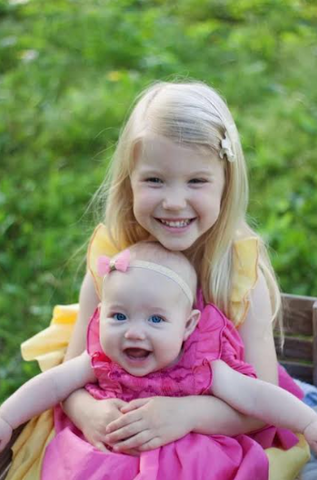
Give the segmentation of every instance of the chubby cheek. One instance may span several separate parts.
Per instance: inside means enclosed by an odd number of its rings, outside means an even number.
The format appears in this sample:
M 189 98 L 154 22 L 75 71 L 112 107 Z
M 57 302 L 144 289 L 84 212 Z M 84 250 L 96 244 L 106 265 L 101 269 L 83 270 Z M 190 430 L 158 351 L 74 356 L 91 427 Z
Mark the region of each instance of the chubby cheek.
M 106 326 L 101 324 L 100 326 L 99 335 L 100 344 L 104 353 L 111 358 L 111 353 L 112 349 L 111 347 L 115 345 L 115 339 L 113 335 L 111 333 L 111 329 L 107 328 Z
M 218 195 L 205 195 L 196 200 L 195 204 L 195 208 L 198 213 L 200 213 L 200 217 L 206 222 L 211 224 L 210 226 L 214 224 L 217 220 L 219 216 L 221 207 L 221 197 Z
M 169 342 L 166 338 L 163 345 L 164 345 L 161 350 L 161 360 L 165 367 L 171 363 L 176 360 L 181 350 L 183 342 L 178 335 L 177 340 L 172 338 Z
M 151 191 L 144 189 L 140 188 L 139 190 L 135 190 L 133 194 L 133 208 L 134 214 L 137 220 L 141 219 L 145 219 L 153 214 L 153 211 L 159 201 L 157 193 L 155 191 Z

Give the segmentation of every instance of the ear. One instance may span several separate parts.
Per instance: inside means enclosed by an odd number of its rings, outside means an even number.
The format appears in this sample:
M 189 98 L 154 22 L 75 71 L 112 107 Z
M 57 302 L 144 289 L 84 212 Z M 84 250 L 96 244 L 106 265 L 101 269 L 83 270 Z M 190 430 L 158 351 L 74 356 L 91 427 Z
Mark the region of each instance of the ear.
M 183 339 L 184 341 L 187 340 L 187 339 L 195 329 L 199 321 L 201 314 L 202 313 L 198 310 L 192 310 L 189 317 L 186 322 L 184 334 Z

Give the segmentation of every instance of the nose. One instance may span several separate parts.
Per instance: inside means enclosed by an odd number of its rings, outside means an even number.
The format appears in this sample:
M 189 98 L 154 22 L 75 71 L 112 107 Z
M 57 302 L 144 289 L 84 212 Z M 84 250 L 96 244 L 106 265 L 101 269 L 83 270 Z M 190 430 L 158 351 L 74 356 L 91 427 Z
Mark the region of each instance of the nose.
M 176 211 L 184 209 L 186 206 L 186 194 L 183 188 L 172 187 L 166 191 L 165 196 L 162 203 L 164 209 L 167 210 L 172 210 Z
M 129 340 L 145 340 L 146 337 L 144 332 L 141 326 L 139 325 L 130 325 L 127 329 L 124 335 L 125 338 Z

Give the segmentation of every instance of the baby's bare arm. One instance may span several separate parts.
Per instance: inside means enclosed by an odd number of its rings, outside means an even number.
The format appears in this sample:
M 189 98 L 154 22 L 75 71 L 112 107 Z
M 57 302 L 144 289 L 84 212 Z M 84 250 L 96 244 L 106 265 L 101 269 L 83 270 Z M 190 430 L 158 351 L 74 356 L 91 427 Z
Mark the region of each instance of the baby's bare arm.
M 308 439 L 314 443 L 317 441 L 317 416 L 313 409 L 307 406 L 293 395 L 279 387 L 263 381 L 246 376 L 234 370 L 221 360 L 212 361 L 213 379 L 213 383 L 211 388 L 211 392 L 218 397 L 241 412 L 258 418 L 269 424 L 289 429 L 297 433 L 307 434 L 306 428 L 309 427 Z
M 38 375 L 30 380 L 21 387 L 1 405 L 0 412 L 0 420 L 2 420 L 2 426 L 6 424 L 12 429 L 16 428 L 27 421 L 31 418 L 54 406 L 64 399 L 73 391 L 81 387 L 87 383 L 96 381 L 95 376 L 90 364 L 90 357 L 86 351 L 82 355 Z M 0 446 L 0 450 L 2 450 L 6 442 L 2 442 Z M 2 435 L 1 424 L 0 426 L 0 441 Z M 8 440 L 5 434 L 6 441 Z

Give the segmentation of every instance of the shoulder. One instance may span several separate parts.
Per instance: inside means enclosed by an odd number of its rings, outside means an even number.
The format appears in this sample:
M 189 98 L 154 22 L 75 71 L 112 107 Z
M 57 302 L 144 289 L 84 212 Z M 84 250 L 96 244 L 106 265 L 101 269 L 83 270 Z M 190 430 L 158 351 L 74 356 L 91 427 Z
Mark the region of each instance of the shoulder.
M 83 304 L 88 305 L 89 310 L 90 310 L 94 311 L 99 301 L 99 298 L 96 291 L 94 278 L 93 277 L 90 271 L 87 271 L 83 280 L 81 287 L 79 300 L 80 308 L 81 308 Z
M 254 286 L 250 291 L 249 296 L 249 308 L 244 322 L 239 329 L 240 335 L 246 330 L 254 330 L 254 332 L 261 336 L 264 334 L 267 329 L 272 330 L 272 310 L 269 289 L 264 275 L 258 267 L 257 272 L 257 280 Z
M 102 284 L 102 280 L 97 271 L 97 262 L 98 258 L 102 255 L 106 255 L 111 257 L 118 253 L 118 248 L 114 244 L 110 238 L 109 232 L 107 228 L 104 224 L 99 224 L 95 229 L 92 235 L 88 246 L 87 257 L 87 268 L 90 273 L 92 281 L 93 281 L 95 290 L 100 299 Z
M 245 360 L 255 367 L 258 376 L 262 379 L 273 383 L 277 383 L 277 362 L 274 342 L 273 329 L 273 318 L 269 289 L 263 273 L 259 269 L 257 281 L 249 296 L 249 309 L 244 322 L 239 329 L 239 333 L 243 341 L 245 352 Z

